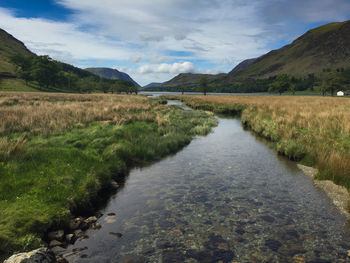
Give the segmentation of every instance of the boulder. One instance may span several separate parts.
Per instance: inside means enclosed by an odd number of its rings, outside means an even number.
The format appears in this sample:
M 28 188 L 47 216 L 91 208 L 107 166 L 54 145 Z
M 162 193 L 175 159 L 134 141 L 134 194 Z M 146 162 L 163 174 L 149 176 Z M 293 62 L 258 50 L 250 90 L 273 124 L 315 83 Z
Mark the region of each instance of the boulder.
M 57 230 L 59 231 L 49 232 L 48 235 L 49 240 L 57 240 L 62 241 L 64 237 L 64 231 L 62 230 Z
M 52 252 L 47 248 L 40 248 L 38 249 L 30 252 L 17 254 L 12 256 L 8 259 L 3 262 L 6 263 L 38 263 L 36 262 L 47 263 L 56 262 L 56 258 L 53 252 Z
M 49 247 L 63 246 L 61 245 L 63 245 L 60 241 L 54 240 L 52 240 L 49 245 Z
M 96 216 L 92 216 L 88 218 L 85 220 L 85 223 L 89 225 L 95 223 L 97 220 Z
M 119 187 L 119 185 L 116 181 L 112 180 L 110 184 L 113 189 L 118 189 Z

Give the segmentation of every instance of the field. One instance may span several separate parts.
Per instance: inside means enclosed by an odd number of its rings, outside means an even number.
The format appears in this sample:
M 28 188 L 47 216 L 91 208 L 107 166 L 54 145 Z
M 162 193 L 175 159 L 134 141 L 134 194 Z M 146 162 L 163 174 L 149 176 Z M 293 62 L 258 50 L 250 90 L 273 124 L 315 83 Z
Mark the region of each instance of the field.
M 102 189 L 108 188 L 112 179 L 119 181 L 123 179 L 130 167 L 142 165 L 176 151 L 190 142 L 194 136 L 207 134 L 217 122 L 213 115 L 200 111 L 184 111 L 176 107 L 162 106 L 159 100 L 153 100 L 140 96 L 108 95 L 89 95 L 30 93 L 0 93 L 0 223 L 0 255 L 18 251 L 33 249 L 41 245 L 43 236 L 48 229 L 63 226 L 69 221 L 71 215 L 79 211 L 93 208 L 92 201 L 96 199 Z
M 328 179 L 333 181 L 337 184 L 345 186 L 350 191 L 350 98 L 340 98 L 303 96 L 178 96 L 178 99 L 182 99 L 189 105 L 194 108 L 208 110 L 221 114 L 236 115 L 240 115 L 244 125 L 260 135 L 273 142 L 277 151 L 293 160 L 298 161 L 306 165 L 317 167 L 319 170 L 318 179 Z

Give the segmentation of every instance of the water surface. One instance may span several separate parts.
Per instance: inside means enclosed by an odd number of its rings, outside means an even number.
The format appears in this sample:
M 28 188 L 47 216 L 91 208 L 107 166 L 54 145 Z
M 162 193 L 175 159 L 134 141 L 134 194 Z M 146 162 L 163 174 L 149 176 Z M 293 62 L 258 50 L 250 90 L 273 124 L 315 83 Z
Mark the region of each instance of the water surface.
M 99 220 L 103 228 L 88 232 L 89 238 L 78 242 L 67 250 L 82 249 L 79 253 L 66 258 L 71 262 L 308 262 L 347 262 L 347 252 L 349 248 L 349 236 L 344 227 L 345 219 L 331 203 L 325 194 L 314 187 L 311 179 L 303 174 L 297 167 L 295 163 L 279 156 L 262 141 L 243 129 L 240 120 L 219 118 L 219 124 L 209 136 L 195 138 L 191 144 L 176 154 L 150 166 L 132 170 L 124 186 L 109 202 L 103 211 L 104 215 Z

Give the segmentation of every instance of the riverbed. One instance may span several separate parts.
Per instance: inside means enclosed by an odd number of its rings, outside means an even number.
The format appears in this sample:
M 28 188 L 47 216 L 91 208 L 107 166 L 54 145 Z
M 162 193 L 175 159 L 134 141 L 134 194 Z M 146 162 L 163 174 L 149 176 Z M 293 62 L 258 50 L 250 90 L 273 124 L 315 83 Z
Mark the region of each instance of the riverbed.
M 277 155 L 275 151 L 269 148 L 264 140 L 258 138 L 243 128 L 239 119 L 218 118 L 219 124 L 208 136 L 196 138 L 186 147 L 176 154 L 147 167 L 132 169 L 122 189 L 112 197 L 105 208 L 101 211 L 104 215 L 98 221 L 103 227 L 99 230 L 90 230 L 87 234 L 89 238 L 79 241 L 67 249 L 66 258 L 70 262 L 310 262 L 348 262 L 347 252 L 350 248 L 349 235 L 346 219 L 332 204 L 325 193 L 315 188 L 311 178 L 307 176 L 297 167 L 296 163 Z

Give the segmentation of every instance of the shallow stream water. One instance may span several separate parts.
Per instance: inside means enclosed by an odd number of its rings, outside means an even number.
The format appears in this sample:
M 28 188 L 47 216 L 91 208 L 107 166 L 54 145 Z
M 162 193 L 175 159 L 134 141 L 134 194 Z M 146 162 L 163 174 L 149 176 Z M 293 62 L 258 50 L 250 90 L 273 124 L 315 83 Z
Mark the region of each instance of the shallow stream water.
M 66 259 L 72 262 L 252 262 L 347 262 L 347 251 L 350 247 L 345 218 L 336 209 L 324 193 L 314 187 L 312 180 L 298 169 L 296 163 L 279 156 L 262 140 L 256 137 L 250 132 L 243 129 L 239 119 L 218 118 L 219 124 L 208 136 L 196 138 L 186 147 L 176 154 L 148 167 L 133 169 L 127 179 L 124 187 L 111 199 L 106 207 L 101 212 L 105 215 L 98 220 L 102 225 L 101 229 L 88 232 L 89 239 L 76 242 L 74 246 L 68 247 Z M 69 254 L 74 249 L 80 253 Z

